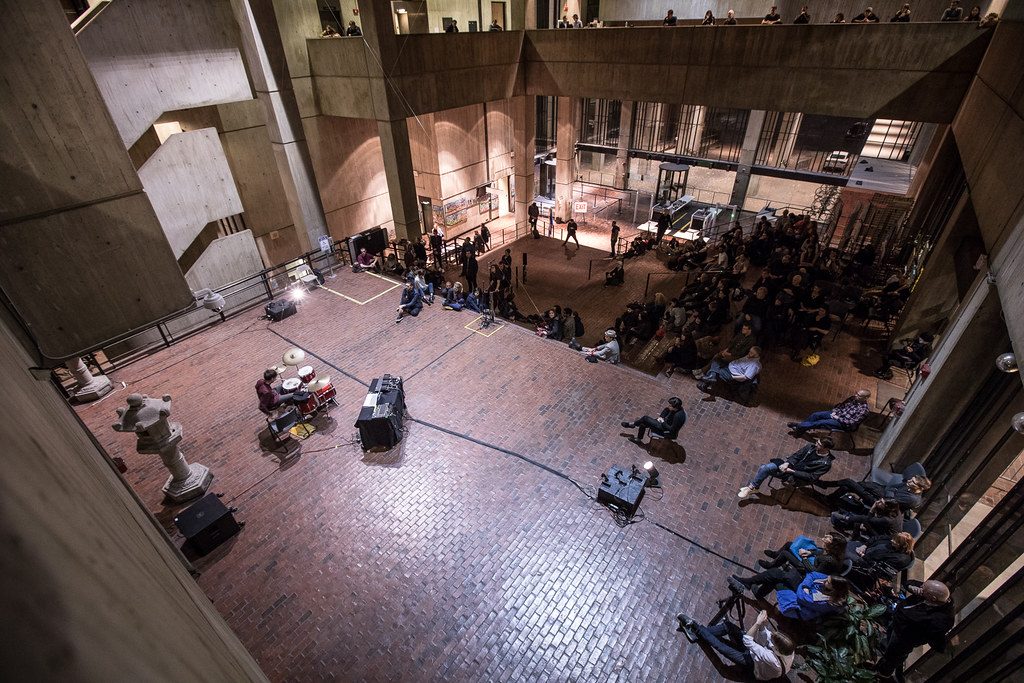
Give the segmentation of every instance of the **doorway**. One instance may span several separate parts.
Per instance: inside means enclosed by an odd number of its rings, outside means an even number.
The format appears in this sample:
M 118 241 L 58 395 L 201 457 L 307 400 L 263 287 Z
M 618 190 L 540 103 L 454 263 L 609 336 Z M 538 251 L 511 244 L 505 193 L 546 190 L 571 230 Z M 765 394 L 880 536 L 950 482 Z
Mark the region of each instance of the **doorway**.
M 491 1 L 491 16 L 490 18 L 492 23 L 496 20 L 498 25 L 503 29 L 507 29 L 505 17 L 505 2 L 499 2 Z

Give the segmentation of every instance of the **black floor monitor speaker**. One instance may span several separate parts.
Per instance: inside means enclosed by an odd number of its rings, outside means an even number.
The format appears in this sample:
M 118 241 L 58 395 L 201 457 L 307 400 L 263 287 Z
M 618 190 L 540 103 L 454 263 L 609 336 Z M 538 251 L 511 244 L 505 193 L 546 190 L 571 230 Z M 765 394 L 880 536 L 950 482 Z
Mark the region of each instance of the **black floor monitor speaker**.
M 199 555 L 206 555 L 228 539 L 238 533 L 241 527 L 232 514 L 215 494 L 208 494 L 174 518 L 174 523 Z
M 356 421 L 355 426 L 359 431 L 360 442 L 364 451 L 374 448 L 391 448 L 402 440 L 404 427 L 405 399 L 403 384 L 401 377 L 385 375 L 373 380 Z
M 369 253 L 380 256 L 388 246 L 387 233 L 383 228 L 378 227 L 364 231 L 354 236 L 349 239 L 349 246 L 350 254 L 353 264 L 360 251 L 361 248 L 365 247 Z
M 602 475 L 602 479 L 598 491 L 597 502 L 617 508 L 629 516 L 634 515 L 642 500 L 645 492 L 644 485 L 646 477 L 640 473 L 635 473 L 631 470 L 617 465 L 612 467 L 606 475 Z
M 296 313 L 296 307 L 293 301 L 286 299 L 277 299 L 268 303 L 265 308 L 265 312 L 268 318 L 273 321 L 280 321 Z

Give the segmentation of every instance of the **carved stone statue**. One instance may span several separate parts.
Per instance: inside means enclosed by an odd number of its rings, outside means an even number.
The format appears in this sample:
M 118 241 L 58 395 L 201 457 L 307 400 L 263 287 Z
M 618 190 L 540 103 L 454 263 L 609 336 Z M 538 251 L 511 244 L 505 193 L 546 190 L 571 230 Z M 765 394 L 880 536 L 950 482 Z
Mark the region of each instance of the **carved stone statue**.
M 135 432 L 137 439 L 137 452 L 141 454 L 159 454 L 164 465 L 171 474 L 162 490 L 170 502 L 181 503 L 205 494 L 214 477 L 207 467 L 200 464 L 188 465 L 178 446 L 182 438 L 182 425 L 176 422 L 168 422 L 171 406 L 171 395 L 165 395 L 160 399 L 154 399 L 142 394 L 134 393 L 127 397 L 128 408 L 120 407 L 116 410 L 120 421 L 112 426 L 118 432 Z

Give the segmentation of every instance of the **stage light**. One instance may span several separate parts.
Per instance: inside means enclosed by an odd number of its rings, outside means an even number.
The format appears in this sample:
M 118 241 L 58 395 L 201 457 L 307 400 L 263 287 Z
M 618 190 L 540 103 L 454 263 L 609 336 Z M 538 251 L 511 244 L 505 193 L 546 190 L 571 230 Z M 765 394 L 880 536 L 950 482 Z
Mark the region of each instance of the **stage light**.
M 651 461 L 646 461 L 643 466 L 648 475 L 645 485 L 647 487 L 661 487 L 661 483 L 659 478 L 660 474 Z
M 1013 373 L 1018 371 L 1018 364 L 1015 355 L 1011 352 L 1001 354 L 997 357 L 995 362 L 998 369 L 1006 373 Z

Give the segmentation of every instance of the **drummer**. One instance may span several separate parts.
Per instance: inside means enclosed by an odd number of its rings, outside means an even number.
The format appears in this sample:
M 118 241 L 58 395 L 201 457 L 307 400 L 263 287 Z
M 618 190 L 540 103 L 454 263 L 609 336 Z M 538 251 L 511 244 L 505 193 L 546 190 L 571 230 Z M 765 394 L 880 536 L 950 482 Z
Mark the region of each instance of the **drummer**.
M 278 376 L 276 369 L 268 369 L 264 372 L 263 379 L 257 382 L 256 389 L 259 400 L 260 408 L 263 412 L 268 413 L 284 404 L 290 404 L 294 403 L 294 393 L 281 394 L 272 384 Z

